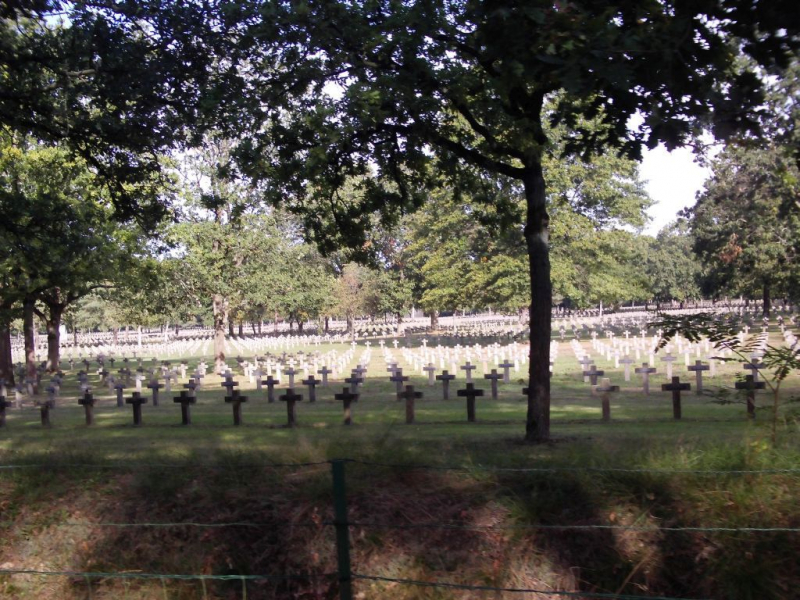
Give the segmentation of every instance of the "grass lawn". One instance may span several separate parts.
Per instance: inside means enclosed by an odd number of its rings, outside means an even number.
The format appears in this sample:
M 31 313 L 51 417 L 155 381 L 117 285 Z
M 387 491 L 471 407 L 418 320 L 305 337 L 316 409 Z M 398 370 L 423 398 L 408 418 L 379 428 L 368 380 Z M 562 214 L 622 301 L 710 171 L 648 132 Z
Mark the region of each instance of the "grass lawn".
M 521 391 L 524 366 L 492 401 L 487 380 L 477 381 L 488 396 L 477 400 L 477 423 L 466 422 L 466 403 L 454 393 L 463 386 L 462 374 L 451 386 L 451 400 L 442 401 L 440 386 L 429 388 L 423 375 L 405 370 L 424 398 L 416 402 L 416 424 L 405 424 L 405 404 L 396 400 L 377 347 L 349 428 L 342 425 L 341 381 L 318 390 L 317 403 L 301 402 L 297 408 L 299 427 L 286 429 L 286 404 L 269 404 L 241 374 L 236 376 L 249 400 L 243 407 L 243 426 L 235 427 L 218 377 L 207 376 L 193 411 L 193 426 L 180 426 L 180 409 L 163 390 L 160 407 L 144 406 L 142 427 L 133 427 L 130 406 L 116 408 L 114 398 L 95 382 L 95 426 L 85 427 L 82 407 L 77 405 L 76 365 L 51 416 L 52 428 L 42 429 L 36 406 L 8 410 L 7 427 L 0 430 L 0 464 L 18 466 L 0 471 L 0 598 L 67 598 L 336 598 L 338 592 L 331 469 L 326 460 L 349 457 L 346 470 L 353 571 L 367 576 L 494 587 L 534 589 L 542 593 L 495 592 L 428 587 L 370 579 L 355 579 L 357 598 L 591 598 L 593 593 L 648 598 L 791 599 L 800 587 L 800 433 L 791 403 L 782 410 L 777 442 L 772 444 L 767 409 L 749 424 L 743 403 L 716 404 L 692 391 L 683 395 L 683 420 L 673 421 L 671 395 L 660 391 L 662 373 L 653 378 L 651 396 L 643 396 L 637 377 L 626 383 L 618 370 L 610 378 L 623 390 L 611 397 L 611 423 L 602 423 L 600 401 L 583 381 L 568 345 L 562 344 L 553 379 L 552 443 L 533 446 L 522 443 L 526 406 Z M 705 383 L 710 390 L 733 383 L 738 367 L 727 365 Z M 796 377 L 786 382 L 786 399 L 800 391 Z M 208 579 L 150 577 L 157 575 L 206 575 Z M 73 573 L 60 575 L 10 573 L 17 570 Z M 682 364 L 674 372 L 692 383 Z M 458 469 L 418 469 L 414 464 Z

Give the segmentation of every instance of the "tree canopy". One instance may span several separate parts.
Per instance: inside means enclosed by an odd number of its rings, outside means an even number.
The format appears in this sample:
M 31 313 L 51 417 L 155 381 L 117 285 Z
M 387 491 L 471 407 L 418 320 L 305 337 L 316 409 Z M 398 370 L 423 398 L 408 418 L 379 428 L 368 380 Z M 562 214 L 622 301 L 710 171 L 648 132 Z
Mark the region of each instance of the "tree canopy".
M 727 293 L 762 294 L 765 312 L 769 314 L 771 297 L 786 294 L 800 285 L 800 264 L 797 259 L 800 248 L 800 213 L 797 203 L 800 193 L 798 171 L 795 162 L 775 146 L 762 149 L 730 146 L 713 161 L 713 175 L 692 211 L 692 230 L 695 240 L 695 249 L 709 267 L 705 280 L 706 291 L 713 294 Z
M 122 224 L 112 218 L 111 203 L 83 160 L 75 157 L 61 147 L 42 145 L 22 136 L 3 133 L 0 137 L 0 259 L 3 281 L 0 298 L 5 323 L 23 307 L 29 320 L 35 311 L 46 321 L 49 346 L 48 362 L 51 369 L 58 369 L 58 331 L 63 313 L 71 304 L 94 290 L 119 283 L 128 271 L 132 270 L 144 254 L 142 230 L 132 224 Z

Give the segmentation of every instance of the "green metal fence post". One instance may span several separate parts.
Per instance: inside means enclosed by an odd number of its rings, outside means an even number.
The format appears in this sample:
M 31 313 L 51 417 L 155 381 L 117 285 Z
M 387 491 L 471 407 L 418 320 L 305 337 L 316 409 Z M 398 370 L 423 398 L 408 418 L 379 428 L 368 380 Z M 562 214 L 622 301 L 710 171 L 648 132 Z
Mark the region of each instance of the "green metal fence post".
M 334 524 L 336 532 L 336 538 L 338 573 L 340 592 L 340 600 L 352 600 L 352 578 L 350 556 L 350 547 L 347 502 L 345 482 L 345 460 L 331 460 L 333 484 L 334 514 Z

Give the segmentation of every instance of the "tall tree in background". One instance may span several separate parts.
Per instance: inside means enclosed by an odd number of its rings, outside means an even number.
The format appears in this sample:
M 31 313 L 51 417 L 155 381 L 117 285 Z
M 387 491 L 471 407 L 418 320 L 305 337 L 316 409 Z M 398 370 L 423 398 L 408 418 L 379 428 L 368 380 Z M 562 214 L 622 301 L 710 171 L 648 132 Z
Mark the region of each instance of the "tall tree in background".
M 544 160 L 544 169 L 548 176 L 546 192 L 549 212 L 551 217 L 550 238 L 551 271 L 555 298 L 570 307 L 613 305 L 622 301 L 646 297 L 644 273 L 638 263 L 641 257 L 640 248 L 632 231 L 640 231 L 647 222 L 647 210 L 652 204 L 639 173 L 638 161 L 611 153 L 586 157 L 568 155 L 564 150 L 571 134 L 563 125 L 547 130 L 553 144 Z M 602 129 L 600 122 L 583 119 L 579 127 L 589 132 Z
M 655 238 L 648 241 L 644 254 L 644 267 L 647 277 L 648 299 L 653 298 L 657 303 L 675 300 L 680 302 L 700 298 L 702 294 L 699 284 L 702 274 L 702 267 L 694 252 L 694 238 L 691 233 L 689 222 L 685 219 L 681 218 L 662 229 Z
M 142 252 L 142 234 L 138 228 L 130 224 L 124 226 L 114 221 L 109 200 L 84 162 L 60 148 L 39 145 L 23 138 L 3 135 L 0 156 L 0 229 L 2 244 L 0 255 L 6 272 L 14 275 L 4 290 L 11 294 L 3 300 L 22 303 L 29 375 L 35 372 L 35 357 L 32 345 L 34 312 L 46 325 L 48 346 L 47 369 L 58 370 L 60 326 L 64 312 L 73 303 L 94 290 L 112 286 L 137 264 Z M 153 193 L 153 188 L 147 186 L 138 192 Z
M 277 259 L 278 264 L 275 270 L 276 276 L 267 289 L 263 289 L 263 297 L 274 299 L 276 313 L 284 315 L 292 327 L 296 322 L 301 333 L 306 322 L 323 318 L 332 312 L 336 304 L 334 279 L 330 263 L 321 257 L 314 246 L 301 243 L 299 239 L 289 240 L 284 238 Z
M 409 242 L 403 253 L 411 269 L 410 276 L 415 283 L 416 302 L 430 316 L 432 329 L 438 328 L 438 314 L 443 311 L 465 310 L 489 307 L 502 312 L 517 312 L 529 304 L 529 287 L 525 271 L 525 257 L 521 249 L 522 230 L 518 228 L 500 232 L 490 224 L 496 215 L 466 194 L 458 194 L 451 187 L 444 186 L 432 192 L 424 206 L 404 220 L 402 224 Z
M 346 320 L 346 334 L 353 334 L 355 319 L 366 312 L 366 295 L 369 290 L 365 287 L 367 283 L 367 268 L 354 262 L 344 265 L 341 273 L 336 281 L 336 285 L 334 289 L 336 301 L 335 311 Z
M 433 330 L 438 329 L 438 316 L 441 311 L 463 309 L 469 306 L 471 298 L 469 291 L 473 278 L 477 238 L 485 236 L 486 231 L 469 213 L 470 209 L 469 203 L 457 200 L 450 189 L 443 188 L 434 191 L 424 206 L 405 220 L 404 226 L 408 231 L 407 235 L 409 243 L 404 252 L 413 271 L 413 278 L 416 284 L 416 303 L 430 316 L 430 325 Z
M 695 242 L 695 250 L 707 266 L 706 291 L 713 294 L 728 293 L 762 296 L 764 315 L 770 315 L 772 297 L 796 290 L 800 279 L 800 174 L 794 161 L 782 148 L 772 146 L 763 149 L 729 146 L 712 163 L 712 176 L 691 212 L 691 227 Z
M 169 238 L 176 245 L 185 270 L 182 276 L 181 287 L 196 304 L 211 302 L 213 317 L 215 365 L 218 369 L 224 364 L 226 327 L 233 333 L 232 315 L 243 308 L 245 264 L 250 257 L 251 249 L 253 228 L 246 227 L 243 216 L 252 206 L 253 199 L 250 191 L 239 182 L 226 178 L 224 174 L 229 165 L 231 142 L 217 134 L 206 136 L 203 145 L 185 157 L 182 177 L 187 197 L 183 221 L 170 229 Z M 262 231 L 259 236 L 266 236 L 267 231 Z
M 589 160 L 562 156 L 565 127 L 547 131 L 553 143 L 545 158 L 545 170 L 550 174 L 546 191 L 548 209 L 553 218 L 550 239 L 554 297 L 570 306 L 579 307 L 648 297 L 640 264 L 641 254 L 630 229 L 641 229 L 647 220 L 646 210 L 652 203 L 639 179 L 638 162 L 611 154 L 593 157 Z M 420 305 L 435 318 L 436 311 L 488 307 L 505 312 L 518 312 L 530 304 L 530 286 L 526 273 L 527 258 L 522 224 L 499 229 L 497 222 L 503 218 L 495 206 L 488 206 L 466 192 L 444 187 L 433 192 L 424 206 L 405 220 L 410 242 L 407 253 L 415 269 Z M 505 187 L 506 197 L 524 212 L 524 199 L 518 187 Z

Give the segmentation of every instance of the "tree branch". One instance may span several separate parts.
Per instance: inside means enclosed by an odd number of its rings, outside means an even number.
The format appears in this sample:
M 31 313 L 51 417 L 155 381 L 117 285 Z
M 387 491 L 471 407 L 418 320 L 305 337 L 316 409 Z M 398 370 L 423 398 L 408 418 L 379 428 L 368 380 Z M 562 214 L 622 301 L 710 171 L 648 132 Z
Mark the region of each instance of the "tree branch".
M 417 135 L 423 138 L 427 138 L 432 144 L 439 146 L 474 165 L 480 168 L 516 179 L 522 179 L 525 173 L 525 168 L 515 167 L 501 161 L 493 159 L 471 148 L 465 146 L 449 138 L 434 130 L 427 129 L 423 126 L 418 127 L 397 125 L 390 125 L 384 124 L 383 128 L 409 135 Z

